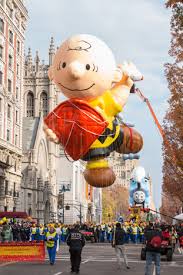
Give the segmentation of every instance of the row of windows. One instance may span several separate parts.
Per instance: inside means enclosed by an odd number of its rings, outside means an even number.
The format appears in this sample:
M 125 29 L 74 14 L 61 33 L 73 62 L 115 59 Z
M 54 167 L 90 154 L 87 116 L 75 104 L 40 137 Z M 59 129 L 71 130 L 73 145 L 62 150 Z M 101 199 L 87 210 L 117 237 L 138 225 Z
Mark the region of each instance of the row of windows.
M 4 34 L 5 30 L 5 26 L 4 21 L 1 17 L 0 20 L 0 32 Z M 9 32 L 8 38 L 10 44 L 11 43 L 13 45 L 14 34 L 13 33 L 10 29 Z M 19 55 L 20 52 L 20 42 L 18 39 L 16 45 L 16 50 Z
M 9 195 L 10 194 L 9 190 L 10 192 L 9 188 L 10 190 L 9 185 L 9 181 L 7 180 L 5 180 L 5 195 Z M 14 181 L 13 185 L 13 189 L 12 192 L 13 190 L 12 194 L 15 198 L 16 194 L 16 184 Z
M 16 22 L 14 22 L 19 29 L 20 26 L 20 20 L 15 16 L 13 16 L 13 14 L 14 8 L 10 8 L 7 4 L 6 6 L 6 11 L 8 15 L 11 19 L 15 21 Z M 5 1 L 4 0 L 0 0 L 0 5 L 5 8 Z
M 8 142 L 12 142 L 11 137 L 12 139 L 11 135 L 12 137 L 10 129 L 7 129 L 6 132 L 6 139 Z M 15 146 L 19 146 L 19 141 L 18 136 L 19 138 L 18 134 L 15 134 L 14 138 L 14 142 Z M 0 137 L 2 137 L 2 132 L 1 130 Z M 2 131 L 2 127 L 0 124 L 0 128 Z
M 11 140 L 11 138 L 10 131 L 11 130 L 7 129 L 7 134 L 6 139 L 9 143 Z M 15 134 L 15 146 L 18 146 L 18 136 L 19 135 Z
M 29 92 L 27 96 L 27 117 L 33 117 L 34 115 L 34 107 L 35 109 L 34 102 L 34 96 L 32 92 Z M 41 96 L 40 97 L 40 112 L 43 113 L 43 116 L 46 116 L 48 112 L 48 101 L 46 92 L 42 92 Z
M 13 67 L 13 58 L 11 54 L 9 54 L 8 59 L 8 65 L 11 70 Z M 3 59 L 3 55 L 4 49 L 2 45 L 0 45 L 0 58 Z M 16 67 L 16 71 L 17 77 L 19 75 L 20 69 L 19 70 L 20 67 L 18 63 L 17 63 Z
M 9 211 L 9 210 L 8 206 L 4 206 L 4 210 L 5 212 Z M 15 212 L 16 211 L 16 207 L 13 207 L 13 210 L 11 211 Z
M 12 82 L 9 78 L 8 81 L 8 92 L 10 92 L 11 94 L 12 90 Z M 3 74 L 1 70 L 0 73 L 0 85 L 3 85 Z M 16 87 L 16 100 L 18 100 L 19 96 L 19 89 L 20 88 Z
M 12 118 L 12 107 L 9 103 L 7 107 L 7 118 L 10 119 Z M 16 110 L 15 115 L 15 121 L 18 125 L 19 121 L 19 114 L 18 110 Z M 0 97 L 0 113 L 3 113 L 3 101 Z

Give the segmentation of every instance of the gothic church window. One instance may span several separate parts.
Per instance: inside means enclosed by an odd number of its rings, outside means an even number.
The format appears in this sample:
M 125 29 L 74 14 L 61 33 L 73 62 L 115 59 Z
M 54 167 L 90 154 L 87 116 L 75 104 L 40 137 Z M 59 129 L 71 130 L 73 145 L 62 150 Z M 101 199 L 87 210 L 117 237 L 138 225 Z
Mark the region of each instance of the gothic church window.
M 46 116 L 48 111 L 48 104 L 47 95 L 45 91 L 43 91 L 40 96 L 40 113 L 44 114 L 42 115 L 45 116 Z
M 27 96 L 27 117 L 33 117 L 34 115 L 34 97 L 32 93 L 33 92 L 29 92 Z

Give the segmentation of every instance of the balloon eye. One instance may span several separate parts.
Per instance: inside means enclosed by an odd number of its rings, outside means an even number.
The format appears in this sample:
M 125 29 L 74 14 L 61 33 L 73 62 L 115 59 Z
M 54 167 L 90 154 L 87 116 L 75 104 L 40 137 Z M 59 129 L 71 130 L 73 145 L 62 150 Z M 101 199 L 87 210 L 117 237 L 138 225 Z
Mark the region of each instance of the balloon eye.
M 90 70 L 90 65 L 88 64 L 86 64 L 86 70 Z
M 65 68 L 66 66 L 66 62 L 63 62 L 62 64 L 62 68 Z

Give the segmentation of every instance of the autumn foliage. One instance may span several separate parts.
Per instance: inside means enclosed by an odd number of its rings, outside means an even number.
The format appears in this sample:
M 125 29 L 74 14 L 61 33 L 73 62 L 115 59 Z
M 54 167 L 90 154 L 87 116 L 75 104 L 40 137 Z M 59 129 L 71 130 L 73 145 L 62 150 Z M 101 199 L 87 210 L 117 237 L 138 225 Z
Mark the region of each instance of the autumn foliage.
M 178 3 L 182 3 L 182 0 L 168 0 L 166 4 L 167 7 L 172 7 Z
M 111 187 L 103 189 L 102 198 L 103 196 L 103 222 L 109 222 L 116 221 L 117 216 L 121 215 L 125 220 L 128 217 L 129 213 L 129 190 L 121 185 L 115 184 Z
M 172 38 L 171 41 L 171 47 L 169 53 L 174 62 L 165 64 L 165 72 L 167 79 L 168 83 L 168 87 L 170 91 L 170 97 L 168 102 L 169 106 L 164 119 L 164 128 L 165 136 L 168 142 L 167 144 L 165 141 L 163 148 L 163 156 L 164 160 L 163 169 L 163 188 L 162 211 L 166 212 L 167 211 L 173 215 L 179 211 L 183 205 L 183 70 L 182 66 L 183 62 L 183 1 L 178 1 L 173 0 L 167 2 L 167 6 L 172 6 L 171 31 Z

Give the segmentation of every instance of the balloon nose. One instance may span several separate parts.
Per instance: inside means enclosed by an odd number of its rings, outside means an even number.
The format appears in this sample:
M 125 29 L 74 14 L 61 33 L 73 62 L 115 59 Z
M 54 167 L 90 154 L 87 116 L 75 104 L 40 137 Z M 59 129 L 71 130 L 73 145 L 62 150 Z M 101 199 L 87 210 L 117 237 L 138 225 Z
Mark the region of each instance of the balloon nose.
M 70 73 L 72 77 L 72 78 L 77 79 L 81 78 L 84 75 L 85 71 L 84 65 L 77 61 L 72 61 L 74 62 L 70 63 L 69 68 Z

